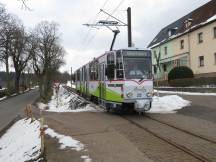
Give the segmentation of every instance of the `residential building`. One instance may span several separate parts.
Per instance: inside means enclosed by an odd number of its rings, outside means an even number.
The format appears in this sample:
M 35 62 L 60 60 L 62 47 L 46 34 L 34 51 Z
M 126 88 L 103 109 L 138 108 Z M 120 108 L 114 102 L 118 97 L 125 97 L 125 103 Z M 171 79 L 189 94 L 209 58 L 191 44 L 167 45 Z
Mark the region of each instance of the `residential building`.
M 149 45 L 148 47 L 152 49 L 153 59 L 154 77 L 160 80 L 167 80 L 167 75 L 171 69 L 177 66 L 186 66 L 190 67 L 193 71 L 196 77 L 216 77 L 216 0 L 213 0 L 193 11 L 167 26 L 160 31 Z

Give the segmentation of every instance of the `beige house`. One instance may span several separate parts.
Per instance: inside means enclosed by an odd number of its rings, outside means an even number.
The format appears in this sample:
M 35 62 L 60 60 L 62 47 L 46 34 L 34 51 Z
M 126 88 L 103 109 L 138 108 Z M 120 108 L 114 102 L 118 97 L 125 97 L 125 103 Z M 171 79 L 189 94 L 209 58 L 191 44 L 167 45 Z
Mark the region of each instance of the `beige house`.
M 216 77 L 216 0 L 211 1 L 171 24 L 162 29 L 153 40 L 148 47 L 152 49 L 153 57 L 154 74 L 156 79 L 163 80 L 167 80 L 167 76 L 169 72 L 173 67 L 178 66 L 186 66 L 190 67 L 193 71 L 196 77 Z

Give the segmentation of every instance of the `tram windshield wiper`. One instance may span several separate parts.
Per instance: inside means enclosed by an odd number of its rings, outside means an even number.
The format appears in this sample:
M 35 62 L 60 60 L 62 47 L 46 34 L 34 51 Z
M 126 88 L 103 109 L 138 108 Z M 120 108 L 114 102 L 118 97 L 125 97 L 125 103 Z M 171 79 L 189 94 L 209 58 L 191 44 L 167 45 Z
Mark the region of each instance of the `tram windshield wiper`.
M 141 82 L 144 78 L 145 80 L 145 76 L 141 76 L 143 77 L 138 81 Z

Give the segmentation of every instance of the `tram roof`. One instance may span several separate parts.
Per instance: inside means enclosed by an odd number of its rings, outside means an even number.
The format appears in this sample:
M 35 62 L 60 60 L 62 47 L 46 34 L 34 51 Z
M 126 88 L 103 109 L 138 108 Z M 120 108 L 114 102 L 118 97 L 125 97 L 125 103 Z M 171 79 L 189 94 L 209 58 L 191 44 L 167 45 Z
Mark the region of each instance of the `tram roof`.
M 108 53 L 110 52 L 114 52 L 120 50 L 131 50 L 129 51 L 133 50 L 132 51 L 142 50 L 146 50 L 150 51 L 152 49 L 147 48 L 143 48 L 133 47 L 126 47 L 128 48 L 123 48 L 110 51 L 105 51 L 105 53 L 97 57 L 93 58 L 94 59 L 90 61 L 78 68 L 76 71 L 89 64 L 93 61 L 98 59 L 102 57 Z

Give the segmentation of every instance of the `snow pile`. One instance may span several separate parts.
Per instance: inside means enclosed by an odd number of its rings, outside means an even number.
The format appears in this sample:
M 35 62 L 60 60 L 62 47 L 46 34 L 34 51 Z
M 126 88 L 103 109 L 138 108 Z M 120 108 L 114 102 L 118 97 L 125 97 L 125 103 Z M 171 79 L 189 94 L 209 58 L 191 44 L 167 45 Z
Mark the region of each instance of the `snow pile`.
M 163 91 L 159 90 L 158 92 L 162 94 L 172 94 L 187 95 L 202 96 L 216 96 L 216 93 L 207 93 L 193 92 L 187 92 L 173 91 Z M 157 93 L 157 90 L 156 91 Z
M 40 134 L 39 127 L 40 129 L 40 124 L 39 122 L 35 120 L 35 121 L 31 123 L 31 119 L 22 119 L 17 122 L 4 134 L 0 140 L 0 161 L 9 162 L 22 162 L 27 161 L 38 158 L 40 154 Z
M 45 107 L 48 107 L 48 110 L 45 111 L 58 112 L 80 112 L 91 111 L 96 112 L 97 110 L 92 106 L 85 101 L 83 100 L 76 94 L 68 92 L 64 87 L 60 86 L 59 91 L 54 90 L 54 94 L 51 99 L 47 106 L 40 103 L 39 104 L 39 108 L 44 110 Z
M 62 149 L 69 148 L 73 150 L 80 151 L 84 150 L 85 146 L 79 141 L 72 138 L 73 137 L 63 135 L 56 132 L 53 129 L 49 128 L 47 129 L 46 129 L 45 133 L 48 135 L 53 138 L 57 138 L 59 142 L 61 145 L 60 144 L 60 149 Z M 83 161 L 85 162 L 90 162 L 92 161 L 90 157 L 89 159 L 89 156 L 84 155 L 80 157 L 85 160 Z
M 176 95 L 170 95 L 168 96 L 159 97 L 155 96 L 153 97 L 152 108 L 147 112 L 150 113 L 175 113 L 176 111 L 177 110 L 182 109 L 182 108 L 190 105 L 190 101 L 185 100 L 182 98 Z
M 93 160 L 90 158 L 88 157 L 90 156 L 84 155 L 80 157 L 85 160 L 83 161 L 86 162 L 91 162 Z
M 72 149 L 73 150 L 80 151 L 84 149 L 84 145 L 79 141 L 76 140 L 69 136 L 62 135 L 55 132 L 53 129 L 49 128 L 47 129 L 46 129 L 45 133 L 51 137 L 53 138 L 57 138 L 58 139 L 60 144 L 61 144 L 60 149 L 64 149 L 68 147 Z
M 71 85 L 71 81 L 67 81 L 67 85 L 66 83 L 67 86 L 75 89 L 76 87 L 76 86 L 73 82 Z
M 0 97 L 0 101 L 6 99 L 7 97 L 6 96 L 1 98 Z
M 46 110 L 48 107 L 48 105 L 41 102 L 38 102 L 37 105 L 38 108 L 42 110 Z

